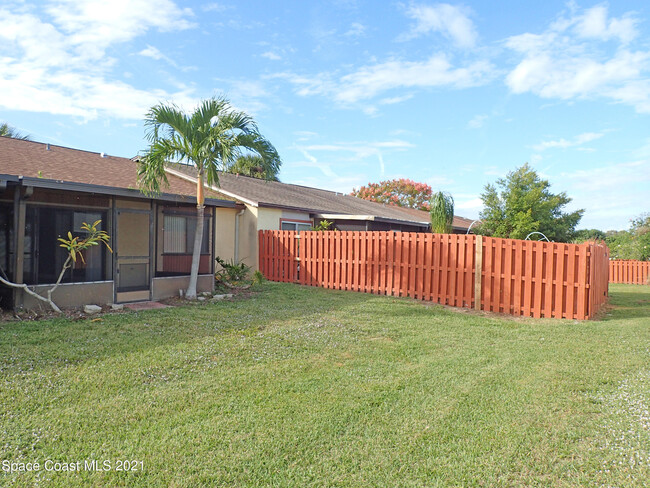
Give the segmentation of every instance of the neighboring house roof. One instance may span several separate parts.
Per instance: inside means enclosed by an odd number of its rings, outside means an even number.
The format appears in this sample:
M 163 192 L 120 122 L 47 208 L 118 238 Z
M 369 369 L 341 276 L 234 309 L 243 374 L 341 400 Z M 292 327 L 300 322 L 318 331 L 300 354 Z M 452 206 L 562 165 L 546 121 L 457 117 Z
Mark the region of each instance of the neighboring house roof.
M 213 190 L 253 206 L 282 208 L 309 212 L 323 218 L 378 220 L 397 222 L 428 228 L 430 221 L 428 212 L 377 203 L 341 193 L 303 186 L 271 181 L 226 173 L 219 173 L 219 188 L 213 188 Z M 191 181 L 195 181 L 196 171 L 194 167 L 180 164 L 170 165 L 169 173 L 176 175 L 184 175 Z M 467 229 L 472 220 L 462 218 L 454 218 L 454 228 Z
M 121 195 L 140 198 L 144 197 L 137 185 L 137 164 L 130 159 L 47 144 L 4 137 L 0 137 L 0 179 L 21 179 L 26 184 L 34 186 L 65 189 L 69 190 Z M 196 186 L 187 180 L 169 175 L 169 188 L 164 188 L 160 199 L 178 199 L 196 202 Z M 213 200 L 209 202 L 213 205 L 234 206 L 233 201 Z M 212 191 L 209 197 L 218 197 Z

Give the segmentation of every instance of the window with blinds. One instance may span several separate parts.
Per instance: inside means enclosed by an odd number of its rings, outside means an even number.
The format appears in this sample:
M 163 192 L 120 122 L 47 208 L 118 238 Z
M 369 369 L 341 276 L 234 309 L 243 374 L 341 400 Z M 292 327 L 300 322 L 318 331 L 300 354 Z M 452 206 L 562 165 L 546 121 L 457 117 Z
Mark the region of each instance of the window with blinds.
M 164 253 L 176 253 L 183 254 L 187 253 L 187 217 L 183 216 L 169 215 L 164 215 L 163 250 Z
M 163 253 L 168 254 L 192 254 L 196 227 L 197 218 L 193 216 L 166 214 L 164 217 L 163 240 Z M 201 254 L 209 254 L 210 217 L 204 217 L 204 229 L 201 250 Z

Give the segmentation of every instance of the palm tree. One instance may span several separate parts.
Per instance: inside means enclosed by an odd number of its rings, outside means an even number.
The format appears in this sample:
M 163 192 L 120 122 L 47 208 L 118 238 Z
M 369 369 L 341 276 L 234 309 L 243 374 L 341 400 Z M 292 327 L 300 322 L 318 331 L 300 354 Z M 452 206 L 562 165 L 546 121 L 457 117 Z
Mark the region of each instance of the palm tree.
M 16 139 L 26 140 L 30 140 L 30 136 L 23 134 L 5 122 L 0 123 L 0 136 L 4 137 L 8 137 Z
M 139 184 L 144 194 L 160 194 L 161 184 L 168 185 L 165 169 L 167 162 L 185 162 L 195 166 L 197 173 L 197 221 L 191 269 L 190 281 L 186 294 L 187 298 L 195 298 L 198 274 L 201 245 L 204 228 L 204 184 L 219 186 L 218 171 L 226 169 L 242 154 L 255 154 L 261 157 L 260 163 L 271 174 L 277 171 L 281 163 L 280 157 L 273 145 L 260 134 L 254 120 L 247 113 L 235 111 L 227 99 L 219 97 L 205 100 L 191 113 L 187 114 L 173 104 L 159 104 L 151 108 L 145 117 L 145 125 L 150 145 L 139 162 L 138 170 Z
M 439 191 L 432 196 L 430 203 L 431 231 L 434 233 L 451 233 L 454 213 L 454 199 L 450 193 Z
M 227 172 L 233 174 L 239 174 L 260 179 L 264 179 L 272 181 L 279 181 L 278 175 L 279 171 L 279 167 L 275 168 L 266 168 L 262 161 L 262 157 L 256 154 L 247 154 L 239 157 L 230 165 L 224 170 Z

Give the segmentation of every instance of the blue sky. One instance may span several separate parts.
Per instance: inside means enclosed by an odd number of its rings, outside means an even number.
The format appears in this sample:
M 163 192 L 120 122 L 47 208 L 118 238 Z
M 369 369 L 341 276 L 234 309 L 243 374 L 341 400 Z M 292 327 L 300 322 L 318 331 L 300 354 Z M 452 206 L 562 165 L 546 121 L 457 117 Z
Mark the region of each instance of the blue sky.
M 406 176 L 454 194 L 457 214 L 476 219 L 480 210 L 482 187 L 528 161 L 551 184 L 554 192 L 566 191 L 574 200 L 570 207 L 586 209 L 580 228 L 627 229 L 630 218 L 650 210 L 650 8 L 644 0 L 606 3 L 487 1 L 453 3 L 334 0 L 327 1 L 175 2 L 171 0 L 4 0 L 0 6 L 0 118 L 32 136 L 35 140 L 130 158 L 146 148 L 142 119 L 150 105 L 169 100 L 189 110 L 201 99 L 222 94 L 255 117 L 262 133 L 276 146 L 283 160 L 281 181 L 347 192 L 366 183 Z

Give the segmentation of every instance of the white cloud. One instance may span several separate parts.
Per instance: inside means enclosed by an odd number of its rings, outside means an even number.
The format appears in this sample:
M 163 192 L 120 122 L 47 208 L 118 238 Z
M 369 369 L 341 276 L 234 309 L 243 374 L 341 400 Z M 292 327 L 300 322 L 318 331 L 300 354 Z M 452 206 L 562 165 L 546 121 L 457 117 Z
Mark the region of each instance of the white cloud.
M 276 53 L 272 51 L 267 51 L 263 53 L 262 52 L 261 56 L 267 59 L 272 60 L 281 60 L 282 58 L 281 56 Z
M 314 144 L 306 146 L 300 148 L 307 151 L 346 152 L 353 153 L 356 158 L 364 158 L 378 154 L 380 149 L 405 150 L 414 147 L 411 143 L 401 140 L 390 140 L 392 141 L 370 142 L 357 142 L 333 144 Z
M 387 105 L 398 104 L 402 102 L 406 101 L 412 98 L 414 94 L 408 94 L 401 96 L 389 97 L 379 100 L 379 103 L 383 105 Z
M 626 191 L 636 185 L 642 184 L 650 181 L 650 160 L 642 160 L 632 162 L 613 164 L 604 166 L 597 168 L 590 168 L 586 170 L 578 170 L 561 174 L 562 178 L 569 180 L 573 188 L 590 192 L 592 196 L 599 192 L 605 193 L 609 195 L 616 195 Z
M 573 199 L 572 205 L 576 208 L 586 208 L 586 213 L 580 225 L 584 228 L 597 227 L 603 230 L 614 229 L 621 229 L 629 227 L 629 219 L 647 210 L 647 189 L 650 184 L 650 159 L 619 163 L 613 163 L 591 168 L 565 172 L 559 175 L 563 186 L 571 189 L 570 195 Z
M 149 45 L 147 45 L 147 47 L 138 53 L 139 55 L 157 60 L 164 59 L 169 59 L 161 53 L 158 49 L 153 46 Z
M 322 162 L 319 162 L 317 158 L 309 153 L 304 149 L 299 150 L 307 160 L 307 162 L 300 162 L 292 163 L 296 166 L 310 167 L 319 169 L 323 174 L 325 176 L 329 178 L 337 178 L 338 176 L 332 169 L 330 164 Z
M 541 34 L 526 33 L 508 38 L 504 45 L 524 57 L 506 77 L 506 84 L 514 94 L 532 93 L 545 98 L 571 99 L 604 98 L 633 106 L 637 112 L 650 113 L 650 51 L 641 49 L 633 50 L 628 44 L 637 37 L 635 26 L 636 20 L 630 13 L 618 18 L 609 18 L 606 7 L 598 6 L 583 12 L 574 13 L 571 18 L 560 18 Z M 615 50 L 602 43 L 612 40 L 619 44 Z
M 306 141 L 313 138 L 319 135 L 315 132 L 309 131 L 294 131 L 293 134 L 298 137 L 298 141 Z
M 438 32 L 451 40 L 455 44 L 460 47 L 467 48 L 472 48 L 476 44 L 477 34 L 474 25 L 468 16 L 470 12 L 468 9 L 447 4 L 428 5 L 418 4 L 411 4 L 407 10 L 406 15 L 416 21 L 409 32 L 400 37 L 401 40 L 408 40 L 414 38 L 433 32 Z
M 488 119 L 488 115 L 477 115 L 471 119 L 468 123 L 468 128 L 474 129 L 478 129 L 482 127 L 487 119 Z
M 349 29 L 344 35 L 344 36 L 348 37 L 352 37 L 354 38 L 364 36 L 366 31 L 366 27 L 362 24 L 356 22 L 351 24 Z
M 108 46 L 130 40 L 145 33 L 148 29 L 153 28 L 166 32 L 188 29 L 195 25 L 186 18 L 193 15 L 191 9 L 181 9 L 169 0 L 113 0 L 109 2 L 102 0 L 51 0 L 44 10 L 51 15 L 53 21 L 75 47 L 77 52 L 94 57 L 101 57 Z
M 628 43 L 634 39 L 637 35 L 636 26 L 637 20 L 629 13 L 620 18 L 608 19 L 608 11 L 606 6 L 599 5 L 585 11 L 583 15 L 576 17 L 576 22 L 575 29 L 579 36 L 585 38 L 590 38 L 602 40 L 618 39 L 621 43 Z
M 166 55 L 161 52 L 160 50 L 153 46 L 147 44 L 147 47 L 139 52 L 138 55 L 151 58 L 151 59 L 164 61 L 174 68 L 179 68 L 178 64 L 172 59 Z M 192 69 L 193 68 L 181 68 L 185 71 Z
M 208 12 L 223 12 L 231 9 L 234 7 L 218 3 L 210 3 L 203 6 L 201 10 Z
M 112 2 L 67 0 L 51 0 L 41 12 L 42 18 L 21 9 L 10 11 L 8 7 L 0 8 L 0 53 L 3 69 L 0 73 L 0 106 L 9 109 L 70 115 L 90 120 L 101 115 L 130 119 L 141 119 L 148 108 L 162 99 L 174 98 L 181 104 L 194 104 L 189 87 L 180 87 L 174 94 L 160 90 L 142 90 L 114 79 L 113 72 L 116 60 L 106 55 L 108 48 L 135 38 L 150 29 L 169 31 L 189 28 L 193 25 L 186 19 L 192 15 L 188 9 L 180 9 L 171 1 L 117 0 Z M 154 58 L 163 54 L 150 46 L 140 54 Z
M 384 153 L 392 151 L 403 151 L 413 147 L 412 143 L 397 139 L 396 140 L 373 142 L 358 142 L 342 143 L 301 145 L 295 147 L 306 157 L 315 164 L 317 160 L 313 153 L 327 153 L 331 154 L 327 158 L 332 163 L 328 163 L 327 168 L 334 162 L 332 154 L 340 154 L 336 161 L 347 166 L 351 163 L 359 164 L 359 162 L 369 158 L 375 159 L 379 166 L 379 177 L 384 177 L 386 170 L 384 158 Z M 326 171 L 322 167 L 321 171 Z
M 565 149 L 571 147 L 579 146 L 603 137 L 604 133 L 587 132 L 579 135 L 570 140 L 562 138 L 557 140 L 545 141 L 531 147 L 536 151 L 543 151 L 547 149 L 556 148 Z
M 424 88 L 444 86 L 463 88 L 483 85 L 494 77 L 494 68 L 489 62 L 477 61 L 462 67 L 454 67 L 444 54 L 437 54 L 424 61 L 405 61 L 396 59 L 363 67 L 338 79 L 327 73 L 323 73 L 313 76 L 303 76 L 290 73 L 281 73 L 273 76 L 286 79 L 297 87 L 297 93 L 302 96 L 318 94 L 330 96 L 336 101 L 343 104 L 353 104 L 363 100 L 371 99 L 389 90 L 405 88 Z
M 480 211 L 483 207 L 483 201 L 478 197 L 474 197 L 472 198 L 465 198 L 459 199 L 455 201 L 455 208 L 463 210 L 471 210 Z

